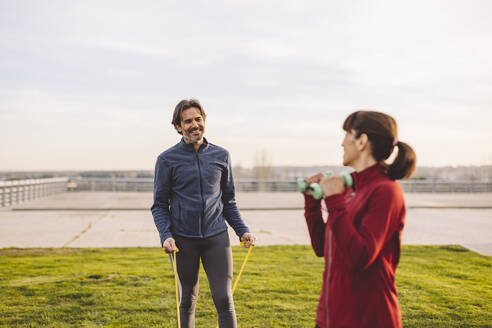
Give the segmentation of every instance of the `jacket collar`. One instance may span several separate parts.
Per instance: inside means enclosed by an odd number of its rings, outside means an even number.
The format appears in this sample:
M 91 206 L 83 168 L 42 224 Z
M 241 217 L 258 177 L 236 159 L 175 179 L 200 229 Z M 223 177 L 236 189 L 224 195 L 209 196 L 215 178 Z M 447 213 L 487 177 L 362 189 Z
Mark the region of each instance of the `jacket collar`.
M 373 181 L 385 175 L 382 171 L 382 167 L 380 163 L 377 163 L 373 165 L 363 170 L 364 171 L 356 172 L 352 173 L 352 178 L 353 176 L 355 188 L 356 190 L 362 188 L 366 185 L 370 184 Z
M 186 143 L 182 137 L 179 143 L 180 147 L 186 151 L 192 152 L 194 153 L 195 151 L 192 143 Z M 203 143 L 200 147 L 198 151 L 198 152 L 202 152 L 206 150 L 209 146 L 209 144 L 206 138 L 204 136 L 203 139 Z

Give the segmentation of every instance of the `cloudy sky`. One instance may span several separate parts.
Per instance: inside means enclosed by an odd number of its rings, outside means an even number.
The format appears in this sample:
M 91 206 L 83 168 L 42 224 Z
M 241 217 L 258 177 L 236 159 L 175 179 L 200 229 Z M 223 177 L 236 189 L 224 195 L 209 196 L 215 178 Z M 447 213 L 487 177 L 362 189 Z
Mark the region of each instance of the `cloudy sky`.
M 164 1 L 44 1 L 0 0 L 0 170 L 117 169 L 152 169 L 158 154 L 178 141 L 179 137 L 170 124 L 172 112 L 177 102 L 184 98 L 197 97 L 208 113 L 206 138 L 231 150 L 233 165 L 252 166 L 257 151 L 265 151 L 274 165 L 340 164 L 342 155 L 340 144 L 343 137 L 341 125 L 347 115 L 358 109 L 373 109 L 391 114 L 399 122 L 399 139 L 413 145 L 421 165 L 473 165 L 492 164 L 492 41 L 492 1 L 393 1 Z

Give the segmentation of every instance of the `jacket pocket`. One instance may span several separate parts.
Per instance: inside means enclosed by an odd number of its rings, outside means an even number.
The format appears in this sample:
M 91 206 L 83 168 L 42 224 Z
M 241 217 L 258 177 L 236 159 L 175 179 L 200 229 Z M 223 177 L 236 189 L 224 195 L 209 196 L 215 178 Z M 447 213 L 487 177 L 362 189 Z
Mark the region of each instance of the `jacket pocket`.
M 181 213 L 182 213 L 180 204 L 179 199 L 175 198 L 173 199 L 171 199 L 171 216 L 174 222 L 171 223 L 175 223 L 181 219 Z

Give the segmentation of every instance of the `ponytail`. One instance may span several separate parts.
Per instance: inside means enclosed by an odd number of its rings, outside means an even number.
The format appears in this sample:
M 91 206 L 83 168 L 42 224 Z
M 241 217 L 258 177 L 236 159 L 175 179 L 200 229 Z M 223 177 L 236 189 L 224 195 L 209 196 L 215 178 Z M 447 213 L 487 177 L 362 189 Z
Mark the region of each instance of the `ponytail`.
M 416 166 L 416 155 L 412 147 L 405 143 L 400 141 L 398 141 L 396 145 L 398 148 L 398 154 L 393 163 L 386 167 L 386 173 L 389 178 L 393 180 L 408 178 L 412 175 L 415 170 Z

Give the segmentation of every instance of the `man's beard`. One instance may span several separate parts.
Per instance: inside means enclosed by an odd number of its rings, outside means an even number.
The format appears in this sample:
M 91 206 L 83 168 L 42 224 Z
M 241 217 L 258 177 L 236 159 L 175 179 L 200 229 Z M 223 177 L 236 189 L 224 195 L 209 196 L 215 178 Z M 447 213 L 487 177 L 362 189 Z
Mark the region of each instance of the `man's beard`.
M 191 130 L 190 130 L 183 134 L 184 139 L 191 143 L 195 143 L 200 141 L 203 137 L 203 128 L 196 128 Z M 200 136 L 198 137 L 194 137 L 190 135 L 197 130 L 201 132 Z

